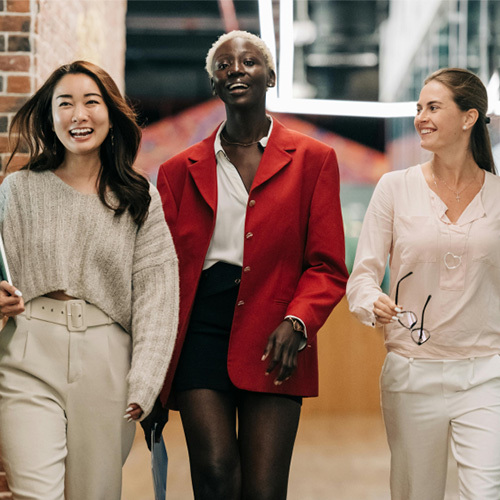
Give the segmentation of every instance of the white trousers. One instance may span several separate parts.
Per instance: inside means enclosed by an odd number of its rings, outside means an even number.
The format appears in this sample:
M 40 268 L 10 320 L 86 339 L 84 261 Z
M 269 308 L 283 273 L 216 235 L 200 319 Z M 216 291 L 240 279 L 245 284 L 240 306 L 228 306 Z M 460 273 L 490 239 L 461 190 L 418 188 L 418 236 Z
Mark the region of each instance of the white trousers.
M 131 448 L 135 430 L 135 423 L 127 423 L 123 418 L 127 403 L 127 387 L 126 378 L 130 368 L 131 348 L 131 337 L 116 323 L 88 328 L 84 331 L 68 331 L 67 327 L 21 315 L 17 317 L 17 326 L 11 319 L 0 333 L 0 447 L 9 485 L 15 500 L 121 500 L 122 466 Z
M 389 353 L 386 358 L 381 377 L 381 400 L 388 441 L 391 452 L 391 500 L 443 500 L 445 493 L 449 442 L 451 438 L 451 449 L 458 466 L 460 500 L 500 500 L 500 356 L 496 355 L 488 357 L 463 360 L 418 360 Z

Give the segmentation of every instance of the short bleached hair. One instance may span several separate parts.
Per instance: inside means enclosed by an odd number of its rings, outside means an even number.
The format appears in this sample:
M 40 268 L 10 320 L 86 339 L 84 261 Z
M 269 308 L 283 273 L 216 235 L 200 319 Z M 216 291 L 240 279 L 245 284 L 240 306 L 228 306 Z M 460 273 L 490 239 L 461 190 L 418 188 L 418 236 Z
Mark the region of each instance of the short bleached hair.
M 213 44 L 209 50 L 206 57 L 206 64 L 205 68 L 210 78 L 213 78 L 212 62 L 213 63 L 214 56 L 218 48 L 224 43 L 238 37 L 248 40 L 254 44 L 260 51 L 265 59 L 266 67 L 276 73 L 274 61 L 271 53 L 265 42 L 258 36 L 249 32 L 240 30 L 234 30 L 220 36 Z

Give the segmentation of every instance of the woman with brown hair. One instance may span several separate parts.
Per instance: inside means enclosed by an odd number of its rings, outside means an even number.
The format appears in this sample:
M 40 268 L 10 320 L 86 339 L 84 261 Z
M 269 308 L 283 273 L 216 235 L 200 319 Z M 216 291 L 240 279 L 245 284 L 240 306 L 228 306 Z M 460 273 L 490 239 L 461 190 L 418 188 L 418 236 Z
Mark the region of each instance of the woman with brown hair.
M 132 111 L 109 75 L 97 66 L 81 60 L 58 68 L 14 117 L 10 131 L 15 142 L 11 161 L 18 151 L 28 149 L 29 159 L 23 170 L 7 176 L 0 187 L 0 226 L 13 282 L 0 281 L 0 314 L 9 319 L 0 335 L 0 444 L 9 486 L 15 499 L 74 500 L 121 499 L 121 468 L 131 448 L 136 422 L 148 415 L 160 390 L 171 356 L 176 335 L 178 310 L 178 269 L 172 239 L 165 223 L 157 190 L 132 168 L 142 134 Z
M 391 499 L 396 500 L 443 500 L 445 492 L 449 444 L 458 467 L 459 493 L 462 500 L 498 500 L 500 496 L 500 224 L 500 178 L 496 177 L 487 125 L 487 92 L 480 79 L 466 69 L 446 68 L 429 75 L 421 91 L 414 123 L 423 148 L 433 153 L 426 163 L 383 175 L 377 185 L 364 220 L 353 270 L 348 282 L 347 296 L 351 309 L 364 324 L 384 326 L 385 344 L 388 352 L 381 375 L 381 402 L 391 455 Z M 391 294 L 385 295 L 380 288 L 389 256 Z

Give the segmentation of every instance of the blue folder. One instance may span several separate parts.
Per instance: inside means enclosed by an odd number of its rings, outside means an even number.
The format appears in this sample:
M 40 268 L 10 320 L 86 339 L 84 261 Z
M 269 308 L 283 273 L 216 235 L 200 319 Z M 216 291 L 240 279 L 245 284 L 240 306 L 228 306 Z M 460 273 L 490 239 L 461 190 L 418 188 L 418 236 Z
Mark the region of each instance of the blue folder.
M 152 473 L 155 497 L 155 500 L 166 500 L 166 487 L 168 463 L 168 458 L 163 436 L 161 436 L 159 442 L 155 442 L 155 433 L 157 424 L 155 423 L 151 432 L 151 461 Z

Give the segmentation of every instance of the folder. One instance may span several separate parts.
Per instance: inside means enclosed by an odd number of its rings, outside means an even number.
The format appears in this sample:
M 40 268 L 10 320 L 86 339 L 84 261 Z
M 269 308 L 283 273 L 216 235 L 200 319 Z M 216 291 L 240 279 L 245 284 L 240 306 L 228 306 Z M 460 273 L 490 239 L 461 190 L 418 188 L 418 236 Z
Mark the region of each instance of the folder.
M 151 464 L 155 498 L 155 500 L 166 500 L 166 483 L 167 479 L 168 457 L 163 437 L 161 435 L 159 442 L 155 442 L 155 434 L 157 423 L 155 423 L 151 431 Z
M 8 282 L 8 283 L 12 285 L 12 281 L 8 266 L 5 250 L 4 244 L 1 235 L 0 236 L 0 281 L 4 280 Z

